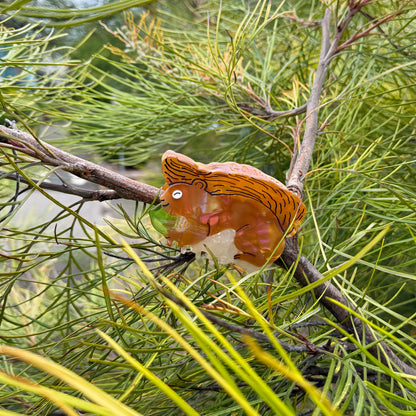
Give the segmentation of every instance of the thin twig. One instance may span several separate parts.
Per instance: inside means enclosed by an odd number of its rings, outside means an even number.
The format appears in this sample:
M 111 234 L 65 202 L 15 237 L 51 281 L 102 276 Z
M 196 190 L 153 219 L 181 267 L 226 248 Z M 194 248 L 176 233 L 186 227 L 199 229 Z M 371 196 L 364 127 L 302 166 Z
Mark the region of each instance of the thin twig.
M 238 107 L 243 110 L 249 112 L 250 114 L 269 121 L 272 121 L 278 118 L 293 117 L 305 113 L 307 108 L 307 104 L 303 104 L 303 105 L 293 109 L 287 110 L 276 111 L 271 109 L 266 109 L 262 110 L 256 109 L 247 104 L 239 104 Z
M 369 27 L 363 31 L 361 32 L 358 31 L 352 35 L 349 39 L 342 44 L 337 47 L 336 52 L 337 53 L 344 49 L 348 47 L 353 43 L 357 41 L 357 40 L 370 35 L 374 35 L 373 30 L 382 24 L 387 22 L 391 20 L 395 17 L 403 13 L 402 11 L 398 11 L 396 12 L 391 14 L 384 17 L 383 19 L 377 20 Z
M 408 47 L 404 46 L 401 46 L 391 40 L 390 35 L 389 37 L 380 26 L 380 24 L 378 20 L 373 17 L 369 14 L 361 10 L 360 13 L 364 16 L 369 20 L 378 23 L 376 28 L 380 33 L 380 34 L 384 36 L 387 40 L 397 51 L 399 53 L 407 57 L 409 57 L 416 58 L 416 54 L 414 53 L 410 53 L 404 50 L 404 49 Z
M 103 201 L 117 199 L 121 198 L 117 192 L 113 190 L 99 190 L 101 189 L 93 190 L 83 189 L 83 188 L 74 186 L 67 183 L 58 184 L 47 181 L 41 181 L 31 178 L 30 180 L 41 188 L 67 194 L 81 197 L 85 200 L 92 201 Z M 5 179 L 17 181 L 28 184 L 30 183 L 29 181 L 17 173 L 15 172 L 8 172 L 0 171 L 0 179 Z
M 211 322 L 228 330 L 242 335 L 244 334 L 256 339 L 261 342 L 272 345 L 272 343 L 268 336 L 261 332 L 239 325 L 233 324 L 201 308 L 198 310 Z M 299 345 L 293 345 L 283 341 L 278 340 L 281 346 L 288 352 L 306 353 L 326 353 L 327 351 L 310 343 L 306 343 Z M 185 309 L 189 310 L 188 306 L 178 298 L 170 293 L 160 288 L 158 288 L 162 295 Z

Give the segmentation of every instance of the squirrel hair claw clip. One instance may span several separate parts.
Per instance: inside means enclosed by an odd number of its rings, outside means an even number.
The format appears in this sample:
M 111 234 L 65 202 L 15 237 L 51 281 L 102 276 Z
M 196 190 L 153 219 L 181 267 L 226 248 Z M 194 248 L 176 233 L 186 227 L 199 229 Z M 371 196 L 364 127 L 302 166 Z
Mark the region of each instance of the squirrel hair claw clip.
M 163 212 L 152 216 L 152 222 L 156 228 L 164 234 L 170 245 L 175 241 L 181 248 L 189 247 L 198 256 L 204 252 L 212 253 L 221 264 L 233 263 L 250 271 L 275 261 L 283 251 L 286 238 L 295 234 L 306 213 L 306 208 L 298 196 L 289 191 L 283 184 L 258 169 L 251 166 L 232 162 L 203 164 L 194 161 L 185 155 L 168 150 L 162 157 L 162 170 L 166 182 L 161 191 L 160 199 Z

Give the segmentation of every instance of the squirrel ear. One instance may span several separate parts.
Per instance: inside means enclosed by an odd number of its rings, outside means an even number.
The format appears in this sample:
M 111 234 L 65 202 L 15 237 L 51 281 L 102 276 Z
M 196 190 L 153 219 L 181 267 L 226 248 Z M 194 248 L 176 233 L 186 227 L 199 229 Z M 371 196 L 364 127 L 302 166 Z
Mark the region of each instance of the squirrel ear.
M 207 183 L 204 181 L 200 179 L 195 179 L 192 183 L 192 185 L 199 189 L 204 190 L 207 188 Z

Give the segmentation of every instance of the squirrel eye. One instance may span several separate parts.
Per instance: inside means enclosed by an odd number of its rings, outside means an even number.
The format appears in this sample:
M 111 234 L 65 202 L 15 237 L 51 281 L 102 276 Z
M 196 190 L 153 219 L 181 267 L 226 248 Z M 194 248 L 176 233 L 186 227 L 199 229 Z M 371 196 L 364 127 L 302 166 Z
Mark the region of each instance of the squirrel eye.
M 176 190 L 172 193 L 172 197 L 175 199 L 179 199 L 181 198 L 183 194 L 182 195 L 182 191 L 178 190 Z

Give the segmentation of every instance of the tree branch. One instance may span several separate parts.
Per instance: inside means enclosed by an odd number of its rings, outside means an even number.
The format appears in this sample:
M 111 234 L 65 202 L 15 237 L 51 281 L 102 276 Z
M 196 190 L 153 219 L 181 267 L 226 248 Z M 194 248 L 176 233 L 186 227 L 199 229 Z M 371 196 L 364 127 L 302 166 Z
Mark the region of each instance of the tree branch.
M 389 366 L 389 362 L 386 357 L 398 367 L 402 371 L 408 374 L 416 376 L 416 370 L 401 360 L 390 348 L 385 342 L 377 340 L 368 326 L 364 324 L 362 320 L 352 315 L 345 309 L 330 300 L 334 300 L 347 307 L 354 310 L 354 306 L 349 304 L 347 300 L 337 288 L 331 282 L 325 282 L 313 289 L 315 295 L 319 300 L 348 331 L 353 336 L 360 342 L 366 345 L 373 344 L 367 349 L 370 353 L 381 361 L 384 365 Z M 286 244 L 283 253 L 275 263 L 286 269 L 290 269 L 298 260 L 297 266 L 294 271 L 294 276 L 301 286 L 305 287 L 309 284 L 323 279 L 323 275 L 303 256 L 297 259 L 297 254 L 294 250 L 290 248 L 290 244 Z
M 58 167 L 90 182 L 95 183 L 116 191 L 118 197 L 150 203 L 158 200 L 159 189 L 149 185 L 141 183 L 98 165 L 63 151 L 42 141 L 23 131 L 10 129 L 0 125 L 0 137 L 2 140 L 0 147 L 10 148 L 35 158 L 48 165 Z
M 331 13 L 329 9 L 326 9 L 324 17 L 322 21 L 322 36 L 320 57 L 318 67 L 310 96 L 307 103 L 305 131 L 302 143 L 298 154 L 293 154 L 296 159 L 294 164 L 287 183 L 288 188 L 292 190 L 298 190 L 298 193 L 302 194 L 304 177 L 308 171 L 312 156 L 315 142 L 318 132 L 317 126 L 318 124 L 318 113 L 319 103 L 329 63 L 329 59 L 328 55 L 330 38 L 330 21 Z
M 330 44 L 330 23 L 331 11 L 327 9 L 321 24 L 322 30 L 322 35 L 320 57 L 311 93 L 307 103 L 307 109 L 305 121 L 305 130 L 302 142 L 298 153 L 293 156 L 295 160 L 287 182 L 288 188 L 297 193 L 302 194 L 305 176 L 308 172 L 313 153 L 315 142 L 318 132 L 318 114 L 320 98 L 330 61 L 339 50 L 349 45 L 358 38 L 358 34 L 339 47 L 340 40 L 352 19 L 370 0 L 360 0 L 355 3 L 351 1 L 347 15 L 338 27 L 334 39 Z M 315 295 L 319 300 L 334 316 L 337 320 L 347 328 L 349 333 L 365 344 L 373 344 L 367 349 L 371 354 L 382 361 L 384 365 L 389 365 L 386 356 L 402 371 L 408 374 L 416 375 L 416 370 L 400 360 L 384 342 L 377 342 L 370 329 L 358 318 L 353 316 L 345 309 L 330 301 L 335 300 L 344 306 L 351 307 L 340 291 L 328 281 L 314 288 Z M 323 278 L 321 274 L 307 259 L 301 256 L 293 275 L 302 286 L 306 286 Z M 290 249 L 290 244 L 286 244 L 284 251 L 277 261 L 282 267 L 289 268 L 296 262 L 297 258 L 296 252 Z M 363 36 L 368 35 L 370 30 L 363 32 Z M 389 20 L 384 18 L 380 23 Z M 372 25 L 372 29 L 379 25 Z M 379 353 L 381 348 L 383 352 Z
M 353 18 L 362 8 L 368 4 L 372 0 L 360 0 L 356 2 L 350 1 L 348 12 L 343 21 L 337 24 L 337 29 L 333 41 L 330 43 L 330 23 L 331 13 L 330 9 L 326 9 L 324 17 L 321 23 L 322 31 L 321 48 L 319 62 L 310 96 L 308 100 L 305 121 L 305 129 L 299 152 L 293 155 L 292 166 L 286 185 L 290 189 L 296 193 L 302 195 L 305 177 L 309 169 L 316 139 L 318 132 L 318 116 L 320 104 L 320 99 L 331 59 L 342 49 L 350 45 L 360 37 L 369 35 L 368 31 L 363 32 L 360 36 L 357 35 L 349 40 L 340 47 L 339 46 L 342 36 Z M 390 20 L 386 18 L 382 21 Z M 372 26 L 376 27 L 376 24 Z

